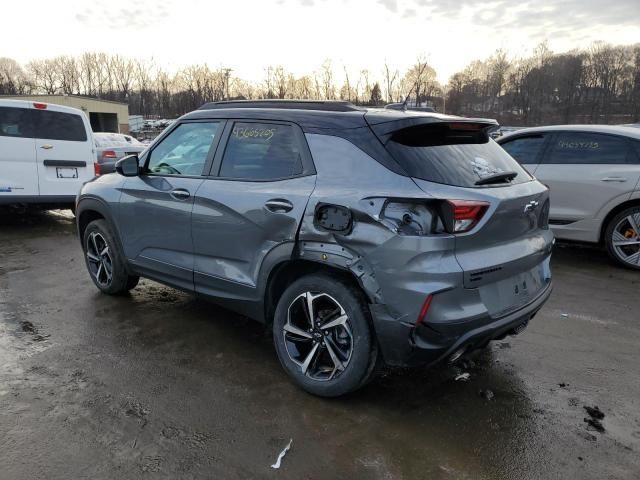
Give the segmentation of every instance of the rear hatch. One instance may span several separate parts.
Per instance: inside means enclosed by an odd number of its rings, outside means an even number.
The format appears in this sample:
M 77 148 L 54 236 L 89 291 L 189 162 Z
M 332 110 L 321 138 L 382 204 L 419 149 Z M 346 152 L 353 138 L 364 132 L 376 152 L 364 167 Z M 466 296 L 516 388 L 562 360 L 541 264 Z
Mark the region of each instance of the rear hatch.
M 449 223 L 447 231 L 455 236 L 455 256 L 464 273 L 464 288 L 478 289 L 481 297 L 492 316 L 505 315 L 532 300 L 543 290 L 550 280 L 549 258 L 553 237 L 548 227 L 549 196 L 547 188 L 535 180 L 497 144 L 489 138 L 489 131 L 497 124 L 491 120 L 471 119 L 439 116 L 426 119 L 401 120 L 396 129 L 391 122 L 370 125 L 394 159 L 430 198 L 442 199 L 444 223 Z

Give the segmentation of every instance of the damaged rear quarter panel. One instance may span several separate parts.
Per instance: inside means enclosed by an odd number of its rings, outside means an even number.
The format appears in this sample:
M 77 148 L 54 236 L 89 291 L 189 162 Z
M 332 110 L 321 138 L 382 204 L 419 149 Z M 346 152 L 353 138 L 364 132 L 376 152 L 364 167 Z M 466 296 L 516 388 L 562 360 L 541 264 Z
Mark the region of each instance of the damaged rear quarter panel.
M 346 139 L 322 134 L 306 134 L 317 171 L 317 182 L 304 214 L 299 235 L 299 254 L 301 258 L 316 261 L 349 270 L 357 277 L 371 303 L 383 304 L 397 321 L 413 324 L 427 293 L 451 289 L 462 283 L 462 274 L 453 254 L 453 237 L 446 235 L 417 237 L 397 235 L 378 220 L 386 198 L 428 199 L 429 195 L 423 191 L 409 178 L 390 171 Z M 353 215 L 353 229 L 345 234 L 326 231 L 313 222 L 316 206 L 325 203 L 348 207 Z

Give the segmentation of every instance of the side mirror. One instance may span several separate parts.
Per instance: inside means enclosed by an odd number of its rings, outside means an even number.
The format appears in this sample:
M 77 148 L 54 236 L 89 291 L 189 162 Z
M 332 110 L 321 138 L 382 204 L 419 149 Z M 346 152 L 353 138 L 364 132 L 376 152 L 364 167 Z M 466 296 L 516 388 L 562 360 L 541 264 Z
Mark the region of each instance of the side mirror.
M 139 175 L 139 161 L 138 156 L 134 154 L 126 156 L 119 160 L 115 165 L 115 169 L 117 173 L 126 177 L 134 177 Z

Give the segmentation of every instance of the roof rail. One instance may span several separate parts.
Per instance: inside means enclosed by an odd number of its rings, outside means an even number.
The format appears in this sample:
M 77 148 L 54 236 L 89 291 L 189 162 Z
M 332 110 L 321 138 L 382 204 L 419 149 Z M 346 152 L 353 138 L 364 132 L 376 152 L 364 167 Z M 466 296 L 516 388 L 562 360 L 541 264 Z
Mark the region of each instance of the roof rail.
M 218 109 L 241 108 L 286 109 L 314 110 L 340 112 L 362 111 L 362 109 L 346 101 L 319 101 L 297 100 L 264 99 L 266 100 L 242 100 L 222 101 L 205 103 L 198 110 Z

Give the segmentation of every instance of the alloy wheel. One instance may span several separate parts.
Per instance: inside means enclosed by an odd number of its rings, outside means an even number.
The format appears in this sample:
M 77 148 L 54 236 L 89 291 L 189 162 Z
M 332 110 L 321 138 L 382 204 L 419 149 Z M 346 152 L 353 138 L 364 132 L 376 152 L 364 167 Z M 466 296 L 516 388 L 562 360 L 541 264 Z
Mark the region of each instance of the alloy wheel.
M 97 232 L 91 232 L 87 238 L 86 255 L 90 272 L 100 287 L 104 288 L 108 288 L 111 283 L 113 275 L 113 263 L 110 252 L 109 246 L 101 233 Z
M 616 254 L 624 263 L 635 266 L 640 266 L 640 213 L 633 213 L 620 220 L 613 230 L 612 235 L 611 243 Z
M 354 342 L 348 315 L 338 301 L 326 293 L 310 292 L 305 292 L 296 297 L 288 307 L 287 320 L 283 328 L 284 344 L 289 357 L 300 369 L 305 376 L 318 381 L 329 381 L 338 377 L 347 367 L 353 354 Z

